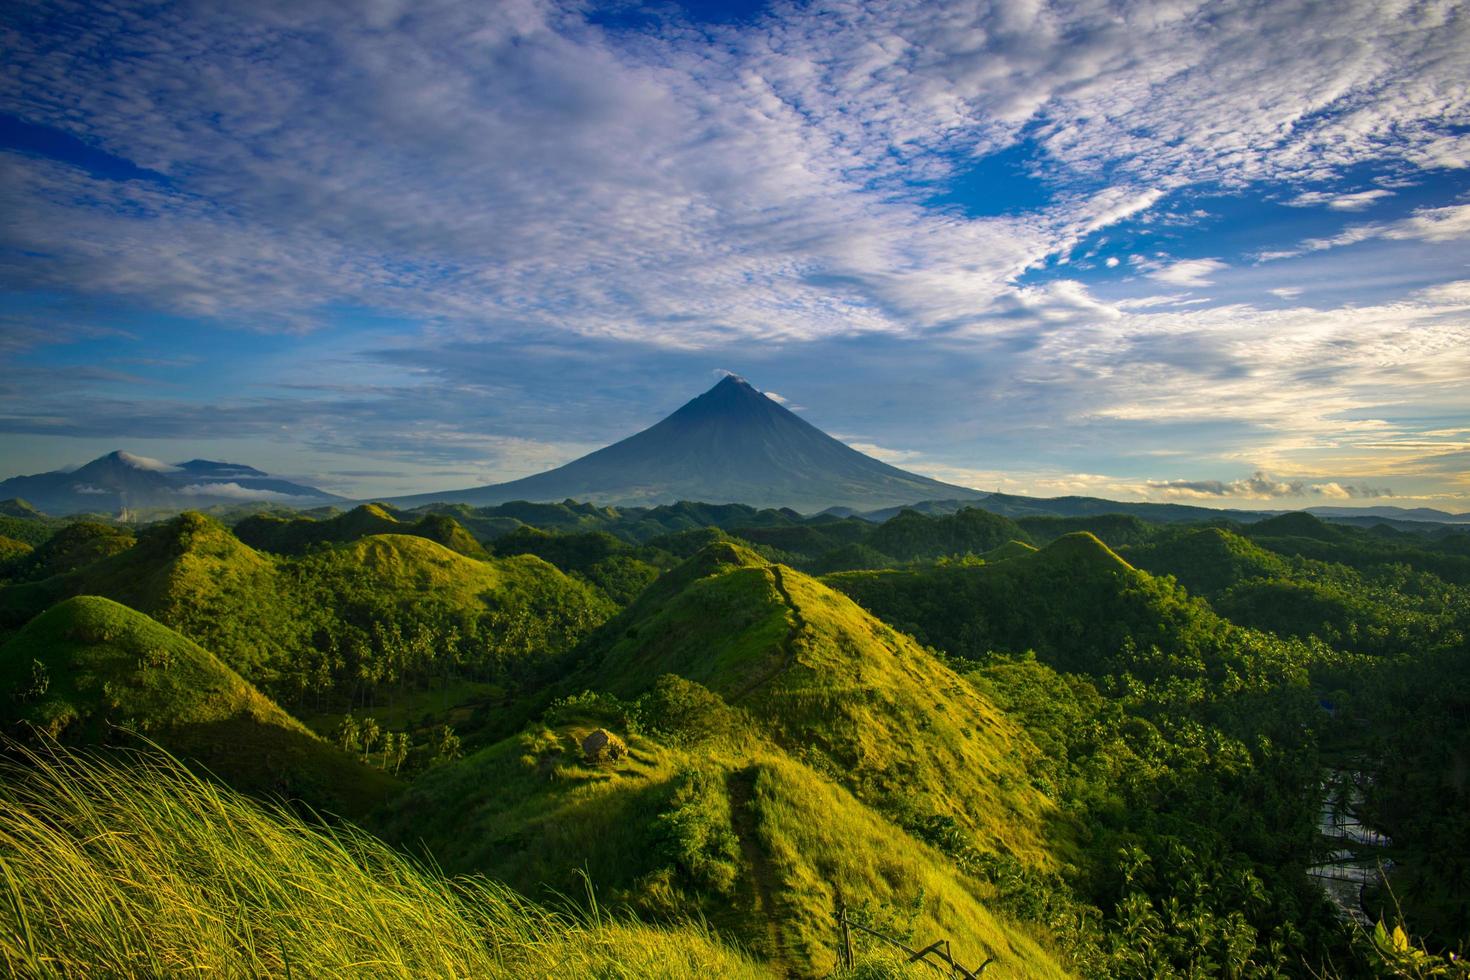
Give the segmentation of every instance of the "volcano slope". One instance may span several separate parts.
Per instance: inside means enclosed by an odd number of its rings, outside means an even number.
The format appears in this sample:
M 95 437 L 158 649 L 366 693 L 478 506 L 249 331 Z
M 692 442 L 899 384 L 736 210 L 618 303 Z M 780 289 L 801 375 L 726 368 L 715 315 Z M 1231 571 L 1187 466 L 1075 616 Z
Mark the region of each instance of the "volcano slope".
M 380 827 L 388 838 L 425 849 L 449 871 L 485 871 L 531 893 L 572 888 L 583 871 L 611 897 L 649 916 L 674 919 L 696 914 L 789 972 L 818 976 L 834 967 L 832 913 L 839 898 L 863 921 L 915 940 L 949 937 L 957 957 L 973 966 L 995 956 L 990 976 L 1064 976 L 1045 936 L 988 908 L 994 890 L 919 837 L 917 828 L 949 825 L 975 849 L 1037 870 L 1056 867 L 1068 829 L 1026 775 L 1035 745 L 973 688 L 924 650 L 822 584 L 729 542 L 716 542 L 660 578 L 641 598 L 582 645 L 584 663 L 564 689 L 585 691 L 554 704 L 538 725 L 454 764 L 427 773 L 381 815 Z M 628 752 L 616 760 L 589 758 L 580 743 L 598 727 L 623 737 Z

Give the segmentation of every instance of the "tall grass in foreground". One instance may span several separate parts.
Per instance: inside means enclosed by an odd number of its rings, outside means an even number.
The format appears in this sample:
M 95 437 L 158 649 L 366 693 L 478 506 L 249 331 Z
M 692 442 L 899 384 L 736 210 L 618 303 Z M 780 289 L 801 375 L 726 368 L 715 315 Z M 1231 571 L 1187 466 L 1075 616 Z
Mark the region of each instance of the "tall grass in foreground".
M 549 912 L 484 879 L 452 879 L 421 868 L 359 830 L 312 825 L 285 809 L 261 805 L 195 776 L 164 755 L 130 754 L 125 764 L 52 748 L 0 765 L 0 969 L 21 977 L 83 976 L 146 977 L 200 974 L 222 977 L 658 977 L 763 976 L 756 966 L 697 929 L 662 930 L 608 917 Z

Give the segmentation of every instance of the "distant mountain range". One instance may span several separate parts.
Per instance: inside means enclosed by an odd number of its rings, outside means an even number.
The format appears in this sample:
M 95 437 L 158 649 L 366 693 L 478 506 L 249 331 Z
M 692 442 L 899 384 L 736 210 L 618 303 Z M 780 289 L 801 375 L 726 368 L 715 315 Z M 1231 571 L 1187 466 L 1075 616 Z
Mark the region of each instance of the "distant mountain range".
M 1453 513 L 1431 508 L 1407 508 L 1385 505 L 1376 505 L 1365 507 L 1352 507 L 1324 506 L 1305 508 L 1308 512 L 1320 517 L 1341 518 L 1386 518 L 1398 521 L 1411 521 L 1441 523 L 1470 523 L 1470 513 Z
M 865 511 L 844 507 L 829 508 L 826 512 L 836 517 L 856 517 L 875 522 L 886 521 L 906 509 L 930 515 L 953 514 L 966 507 L 975 507 L 1012 518 L 1033 517 L 1088 517 L 1106 514 L 1123 514 L 1160 522 L 1203 522 L 1227 520 L 1248 524 L 1292 512 L 1284 509 L 1253 510 L 1207 507 L 1184 504 L 1110 500 L 1105 498 L 1075 496 L 1040 498 L 991 492 L 981 500 L 965 499 L 930 500 L 907 505 Z M 1405 508 L 1390 506 L 1346 507 L 1321 506 L 1305 508 L 1305 512 L 1332 522 L 1370 526 L 1381 523 L 1413 529 L 1416 524 L 1470 524 L 1470 514 L 1449 512 L 1428 508 Z
M 484 507 L 519 501 L 556 503 L 567 500 L 626 508 L 647 508 L 687 501 L 708 504 L 738 504 L 884 521 L 907 507 L 931 514 L 949 514 L 971 505 L 1008 517 L 1125 514 L 1156 521 L 1206 521 L 1226 519 L 1248 524 L 1287 511 L 1230 509 L 1183 504 L 1115 501 L 1090 497 L 1038 498 L 980 491 L 924 477 L 872 458 L 829 436 L 738 377 L 730 375 L 652 427 L 557 468 L 507 483 L 386 499 L 402 509 L 440 503 Z M 247 465 L 196 459 L 174 465 L 118 450 L 76 469 L 0 480 L 0 501 L 18 497 L 48 514 L 180 511 L 227 504 L 260 503 L 308 509 L 345 500 L 326 491 L 280 479 Z M 1470 524 L 1470 514 L 1375 504 L 1363 507 L 1316 506 L 1306 511 L 1332 521 L 1370 526 L 1380 522 L 1410 530 L 1436 524 Z
M 21 498 L 43 512 L 54 515 L 131 511 L 196 509 L 219 504 L 266 502 L 302 507 L 317 506 L 344 499 L 315 488 L 279 479 L 247 465 L 198 459 L 172 464 L 117 450 L 76 469 L 16 477 L 0 482 L 0 499 Z
M 835 506 L 868 509 L 908 504 L 931 499 L 981 499 L 985 493 L 917 475 L 867 456 L 816 428 L 736 376 L 728 376 L 657 424 L 623 440 L 547 472 L 501 484 L 392 499 L 399 507 L 452 501 L 480 506 L 518 500 L 557 501 L 569 499 L 622 506 L 665 505 L 682 500 L 790 508 L 808 513 Z

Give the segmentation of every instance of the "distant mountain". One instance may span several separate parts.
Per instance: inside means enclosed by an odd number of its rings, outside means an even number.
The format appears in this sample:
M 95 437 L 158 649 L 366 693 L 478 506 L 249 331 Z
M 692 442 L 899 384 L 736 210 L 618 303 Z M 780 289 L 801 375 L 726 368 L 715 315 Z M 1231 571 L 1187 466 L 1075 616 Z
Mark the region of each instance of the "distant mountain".
M 1402 521 L 1441 523 L 1470 523 L 1470 513 L 1453 513 L 1431 508 L 1405 508 L 1394 506 L 1377 505 L 1366 507 L 1351 507 L 1323 506 L 1306 508 L 1307 512 L 1326 518 L 1359 517 L 1376 517 Z
M 881 522 L 889 519 L 903 509 L 912 509 L 931 515 L 954 513 L 966 507 L 976 507 L 1013 518 L 1037 516 L 1070 517 L 1089 517 L 1104 514 L 1124 514 L 1159 522 L 1208 522 L 1224 520 L 1250 524 L 1291 512 L 1284 510 L 1250 510 L 1197 506 L 1184 504 L 1110 500 L 1083 496 L 1038 498 L 996 492 L 985 496 L 983 500 L 930 500 L 907 507 L 894 507 L 865 512 L 833 511 L 840 516 L 854 516 L 871 521 Z M 1414 525 L 1470 523 L 1470 514 L 1456 514 L 1428 508 L 1409 509 L 1391 506 L 1345 507 L 1318 506 L 1306 508 L 1305 512 L 1332 522 L 1355 523 L 1369 526 L 1382 521 L 1414 530 Z
M 185 510 L 221 504 L 262 502 L 298 506 L 315 506 L 343 499 L 315 488 L 278 479 L 247 465 L 196 459 L 175 465 L 117 450 L 74 470 L 15 477 L 0 482 L 0 498 L 22 498 L 41 511 L 53 515 L 118 512 L 125 510 Z
M 836 506 L 870 509 L 939 498 L 979 499 L 984 493 L 906 472 L 855 450 L 798 417 L 741 379 L 731 375 L 651 428 L 555 469 L 508 483 L 394 499 L 392 503 L 409 506 L 437 502 L 460 502 L 482 506 L 518 500 L 555 501 L 570 499 L 625 506 L 666 504 L 684 500 L 789 508 L 809 512 Z

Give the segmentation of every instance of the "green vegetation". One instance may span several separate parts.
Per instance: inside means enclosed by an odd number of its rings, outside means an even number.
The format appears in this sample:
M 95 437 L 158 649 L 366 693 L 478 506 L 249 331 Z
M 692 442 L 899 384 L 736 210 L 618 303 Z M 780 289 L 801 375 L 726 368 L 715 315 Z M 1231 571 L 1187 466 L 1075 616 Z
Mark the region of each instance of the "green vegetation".
M 134 545 L 135 538 L 129 529 L 92 522 L 75 522 L 62 527 L 35 547 L 24 561 L 15 566 L 13 577 L 19 579 L 41 579 L 73 571 L 104 558 L 126 551 Z
M 40 545 L 63 523 L 38 511 L 25 500 L 17 499 L 0 500 L 0 535 L 33 546 Z
M 22 541 L 0 535 L 0 583 L 4 582 L 16 574 L 19 569 L 34 550 L 32 546 Z
M 325 827 L 278 808 L 260 806 L 155 756 L 131 756 L 122 762 L 51 752 L 27 757 L 0 772 L 0 891 L 0 959 L 11 976 L 105 976 L 145 978 L 191 973 L 231 976 L 517 977 L 555 975 L 619 978 L 754 977 L 770 975 L 696 928 L 658 929 L 596 912 L 551 912 L 483 879 L 450 879 L 409 862 L 373 838 L 349 827 Z
M 1066 910 L 1073 901 L 1095 910 L 1073 921 L 1100 923 L 1063 934 L 1087 960 L 1110 963 L 1104 975 L 1153 976 L 1273 969 L 1282 964 L 1343 956 L 1335 924 L 1304 872 L 1320 848 L 1315 837 L 1321 767 L 1317 739 L 1331 735 L 1312 688 L 1342 677 L 1354 662 L 1320 643 L 1288 640 L 1234 625 L 1173 583 L 1135 570 L 1090 534 L 1066 534 L 1034 555 L 978 564 L 966 563 L 833 575 L 826 580 L 855 597 L 872 611 L 973 667 L 970 678 L 1042 747 L 1043 773 L 1063 811 L 1081 820 L 1089 835 L 1064 892 L 1018 883 L 1017 895 L 1040 907 Z M 1286 566 L 1247 548 L 1228 551 L 1274 571 Z M 1216 531 L 1194 531 L 1188 545 L 1221 543 Z M 1229 562 L 1208 572 L 1225 585 L 1235 573 Z M 1195 937 L 1190 946 L 1171 940 L 1185 934 Z
M 144 531 L 133 548 L 68 574 L 0 591 L 0 617 L 14 627 L 61 597 L 79 594 L 104 595 L 144 612 L 214 652 L 246 678 L 287 703 L 322 702 L 375 706 L 379 696 L 394 697 L 461 679 L 521 681 L 546 671 L 612 609 L 606 599 L 531 556 L 477 562 L 420 536 L 377 535 L 314 550 L 300 558 L 280 558 L 254 551 L 217 523 L 201 515 L 188 513 Z
M 572 889 L 583 872 L 599 883 L 605 900 L 625 905 L 651 921 L 676 921 L 696 911 L 721 934 L 801 975 L 821 975 L 835 966 L 832 914 L 839 893 L 861 919 L 903 938 L 943 935 L 977 962 L 994 955 L 1001 961 L 992 976 L 1059 977 L 1066 973 L 1028 928 L 987 908 L 994 890 L 953 870 L 944 855 L 911 838 L 833 783 L 764 742 L 745 719 L 697 735 L 686 729 L 677 747 L 629 730 L 629 715 L 657 714 L 651 701 L 625 706 L 603 697 L 573 699 L 553 711 L 554 727 L 537 727 L 421 778 L 383 821 L 388 838 L 422 845 L 451 871 L 486 871 L 531 894 Z M 589 762 L 582 742 L 605 722 L 623 730 L 629 752 L 615 764 Z M 676 680 L 686 698 L 693 688 Z
M 0 689 L 12 694 L 0 701 L 0 725 L 20 735 L 33 731 L 74 744 L 119 743 L 141 736 L 194 763 L 201 764 L 245 792 L 299 797 L 333 811 L 357 815 L 382 802 L 398 788 L 395 783 L 317 738 L 210 653 L 141 614 L 104 598 L 85 596 L 63 601 L 30 623 L 0 649 Z
M 241 541 L 258 550 L 290 555 L 303 554 L 322 544 L 350 542 L 367 536 L 383 534 L 402 534 L 426 538 L 468 557 L 483 558 L 487 555 L 480 543 L 451 516 L 437 513 L 426 514 L 411 521 L 381 504 L 365 504 L 347 513 L 319 520 L 302 517 L 291 519 L 270 515 L 256 515 L 245 518 L 234 525 L 234 533 Z
M 320 829 L 179 775 L 147 806 L 194 785 L 245 809 L 270 854 L 326 876 L 299 909 L 253 883 L 219 906 L 255 922 L 165 916 L 163 894 L 207 895 L 169 875 L 216 875 L 209 865 L 152 865 L 158 893 L 129 886 L 128 930 L 161 918 L 161 954 L 245 974 L 332 974 L 343 955 L 411 974 L 432 956 L 484 976 L 555 968 L 598 975 L 833 974 L 839 901 L 854 921 L 916 946 L 947 938 L 958 959 L 993 976 L 1184 977 L 1468 976 L 1457 955 L 1470 947 L 1470 659 L 1470 534 L 1331 524 L 1298 514 L 1256 522 L 1158 523 L 1079 502 L 1064 518 L 1018 498 L 1009 518 L 954 502 L 867 519 L 725 505 L 608 508 L 577 503 L 325 511 L 297 519 L 245 514 L 234 529 L 195 513 L 136 529 L 0 513 L 43 532 L 0 544 L 0 722 L 42 743 L 52 735 L 99 753 L 78 763 L 121 783 L 161 765 L 128 754 L 141 736 L 254 798 L 296 800 L 362 821 L 380 836 Z M 153 947 L 106 944 L 46 904 L 74 894 L 17 878 L 0 915 L 25 916 L 50 947 L 0 934 L 12 964 L 51 954 L 106 972 L 148 974 Z M 1363 889 L 1366 930 L 1346 920 L 1308 870 L 1348 853 L 1393 861 L 1386 882 Z M 19 750 L 18 786 L 90 785 L 80 769 Z M 354 907 L 331 947 L 326 901 L 335 897 L 404 910 L 406 921 L 367 926 Z M 1323 812 L 1357 818 L 1390 840 L 1385 848 L 1324 839 Z M 892 951 L 860 933 L 856 976 L 905 976 Z M 588 879 L 613 922 L 528 905 L 585 893 Z M 96 818 L 147 824 L 126 788 Z M 27 796 L 17 820 L 62 830 L 69 822 Z M 403 854 L 499 883 L 452 881 L 417 870 Z M 296 848 L 303 835 L 346 857 L 329 870 Z M 317 917 L 298 947 L 280 925 L 295 913 Z M 0 836 L 0 858 L 15 878 L 17 849 Z M 90 860 L 114 845 L 78 837 Z
M 564 571 L 589 582 L 620 606 L 629 603 L 658 576 L 659 572 L 675 563 L 674 555 L 654 546 L 636 547 L 605 531 L 596 531 L 555 534 L 526 525 L 496 539 L 493 546 L 496 554 L 506 556 L 526 554 L 535 555 Z
M 827 773 L 867 803 L 894 813 L 916 798 L 928 814 L 953 818 L 976 836 L 977 844 L 1039 866 L 1052 860 L 1040 830 L 1051 811 L 1047 800 L 1031 786 L 1026 771 L 1034 749 L 1006 719 L 938 660 L 846 599 L 805 575 L 769 563 L 735 544 L 711 545 L 667 575 L 589 641 L 584 649 L 591 663 L 585 685 L 628 698 L 644 692 L 659 675 L 675 674 L 708 687 L 730 704 L 747 710 L 776 743 L 819 771 Z

